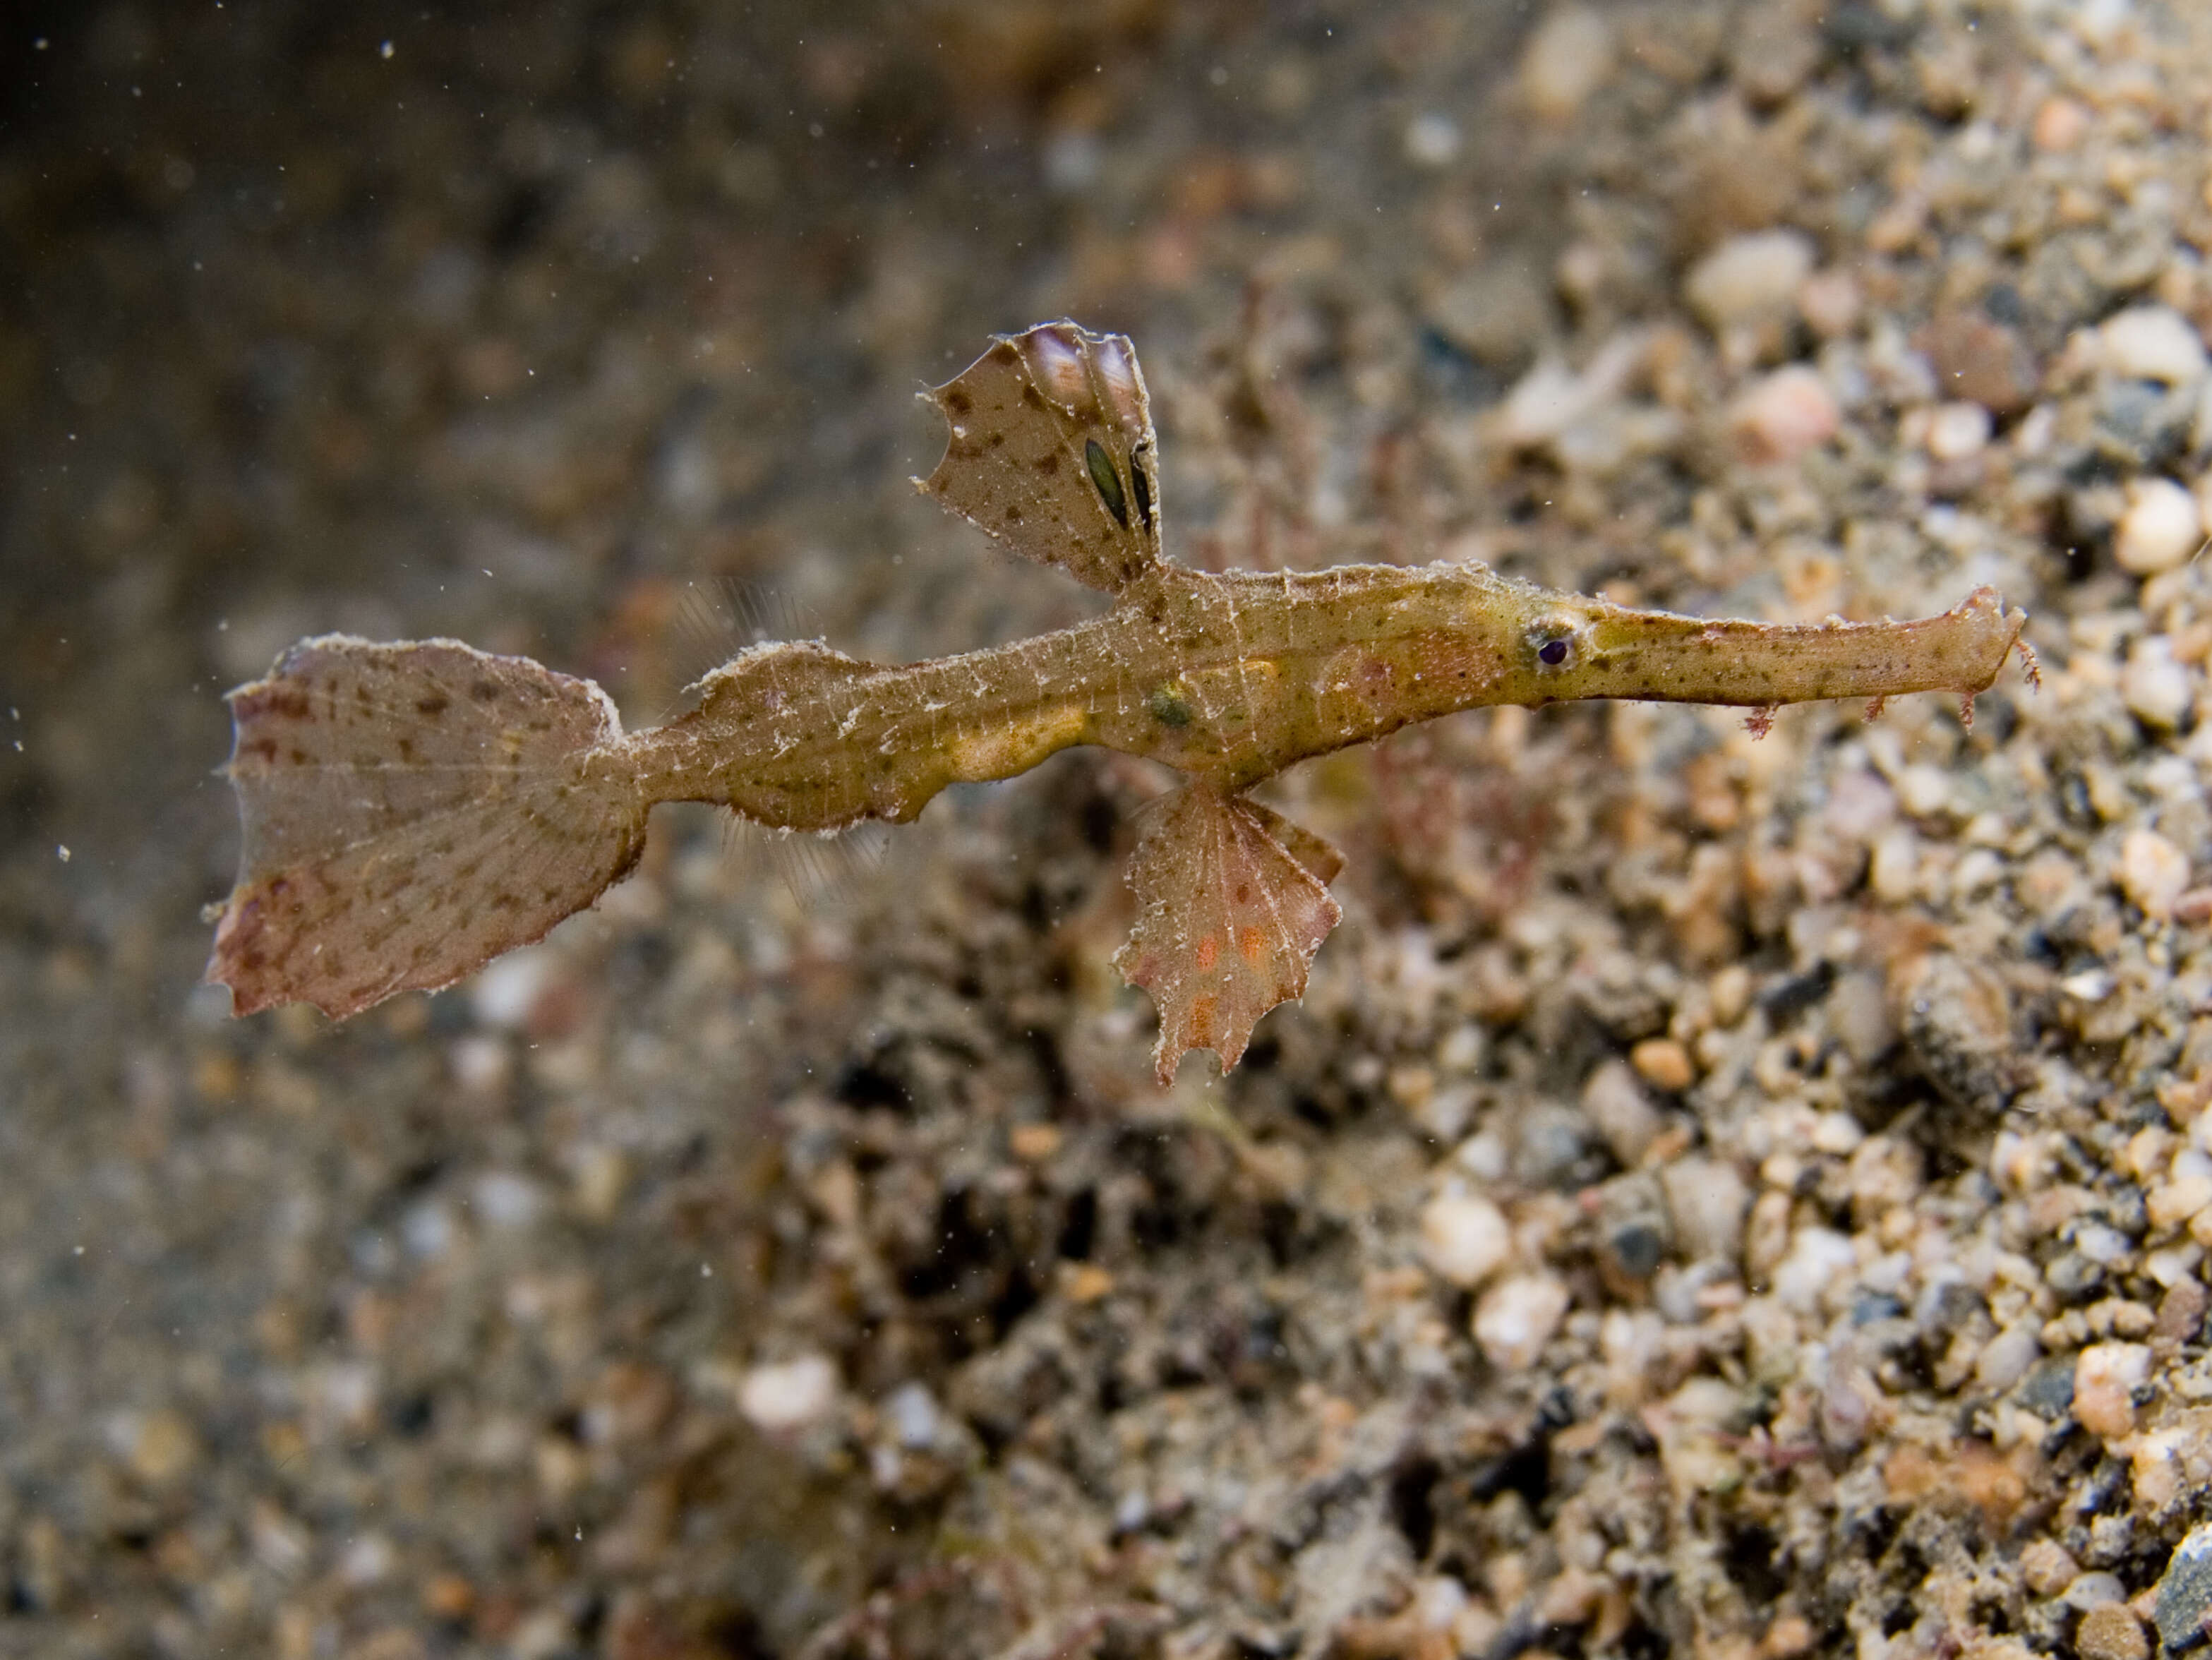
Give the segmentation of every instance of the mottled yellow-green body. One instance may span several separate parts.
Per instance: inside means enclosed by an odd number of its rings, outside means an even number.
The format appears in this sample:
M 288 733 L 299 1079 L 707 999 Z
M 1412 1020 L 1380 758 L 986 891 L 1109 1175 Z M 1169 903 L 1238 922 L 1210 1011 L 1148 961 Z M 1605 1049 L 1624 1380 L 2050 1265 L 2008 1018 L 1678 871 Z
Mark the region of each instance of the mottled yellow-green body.
M 1310 575 L 1203 574 L 1160 563 L 1123 590 L 1109 616 L 1018 644 L 894 668 L 862 664 L 811 645 L 761 648 L 708 678 L 698 708 L 673 724 L 631 739 L 631 763 L 648 799 L 714 800 L 768 824 L 822 830 L 872 817 L 908 821 L 946 784 L 1010 777 L 1067 746 L 1089 743 L 1158 761 L 1234 792 L 1304 760 L 1468 707 L 1617 698 L 1764 707 L 1825 698 L 1875 698 L 1915 690 L 1980 691 L 1995 679 L 2021 621 L 1985 589 L 1945 615 L 1915 622 L 1786 625 L 1696 619 L 1546 591 L 1476 566 L 1343 567 Z

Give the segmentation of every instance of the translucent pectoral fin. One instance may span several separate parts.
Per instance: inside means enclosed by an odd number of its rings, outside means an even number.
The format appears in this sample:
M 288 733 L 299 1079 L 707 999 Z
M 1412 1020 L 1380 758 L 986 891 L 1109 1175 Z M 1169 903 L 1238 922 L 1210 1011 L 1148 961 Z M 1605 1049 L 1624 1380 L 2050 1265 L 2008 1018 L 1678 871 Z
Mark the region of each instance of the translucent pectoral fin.
M 1303 995 L 1313 956 L 1341 915 L 1323 883 L 1342 866 L 1334 848 L 1266 808 L 1203 781 L 1194 781 L 1149 806 L 1128 876 L 1141 908 L 1131 937 L 1115 960 L 1127 980 L 1150 993 L 1160 1011 L 1160 1031 L 1155 1057 L 1160 1083 L 1171 1083 L 1182 1055 L 1192 1049 L 1212 1049 L 1227 1071 L 1240 1059 L 1257 1020 L 1274 1006 Z

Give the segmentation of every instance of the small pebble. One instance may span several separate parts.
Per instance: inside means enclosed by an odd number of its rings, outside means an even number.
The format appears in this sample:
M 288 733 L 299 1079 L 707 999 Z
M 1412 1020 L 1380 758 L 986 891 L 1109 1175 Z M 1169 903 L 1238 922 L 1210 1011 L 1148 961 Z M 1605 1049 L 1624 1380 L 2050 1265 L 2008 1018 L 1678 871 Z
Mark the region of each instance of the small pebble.
M 2063 977 L 2058 982 L 2059 988 L 2069 996 L 2087 1004 L 2100 1002 L 2111 996 L 2117 985 L 2110 971 L 2100 967 L 2082 970 Z
M 2079 1573 L 2062 1590 L 2058 1600 L 2076 1609 L 2084 1611 L 2122 1602 L 2126 1595 L 2124 1585 L 2114 1574 L 2101 1570 Z
M 1834 1450 L 1854 1450 L 1863 1445 L 1875 1426 L 1875 1409 L 1880 1397 L 1879 1389 L 1845 1343 L 1832 1353 L 1826 1383 L 1820 1394 L 1820 1422 L 1822 1439 Z
M 2100 1288 L 2106 1280 L 2105 1268 L 2076 1250 L 2062 1252 L 2045 1267 L 2044 1276 L 2046 1283 L 2063 1299 L 2075 1300 L 2085 1297 Z
M 1451 1161 L 1457 1170 L 1477 1181 L 1489 1185 L 1504 1180 L 1510 1166 L 1511 1152 L 1504 1137 L 1494 1129 L 1486 1129 L 1463 1141 L 1454 1152 Z
M 629 1158 L 622 1149 L 602 1145 L 583 1147 L 574 1154 L 571 1167 L 574 1195 L 578 1210 L 588 1220 L 605 1223 L 616 1217 L 629 1186 L 631 1172 Z
M 1462 137 L 1456 123 L 1442 112 L 1430 112 L 1416 116 L 1406 127 L 1402 143 L 1408 160 L 1425 168 L 1438 168 L 1447 166 L 1460 155 Z
M 1524 1108 L 1514 1122 L 1510 1171 L 1516 1181 L 1528 1188 L 1554 1187 L 1568 1182 L 1585 1152 L 1587 1115 L 1559 1104 L 1539 1104 Z
M 1451 1284 L 1469 1289 L 1483 1284 L 1511 1258 L 1513 1240 L 1505 1216 L 1487 1199 L 1448 1191 L 1431 1200 L 1423 1209 L 1419 1221 L 1422 1256 L 1432 1272 Z
M 1691 1055 L 1681 1043 L 1671 1038 L 1652 1038 L 1637 1043 L 1631 1051 L 1630 1061 L 1638 1076 L 1653 1087 L 1676 1093 L 1689 1087 L 1696 1077 Z
M 2191 871 L 2189 856 L 2178 846 L 2157 831 L 2140 830 L 2130 831 L 2122 842 L 2118 881 L 2124 894 L 2152 921 L 2164 921 L 2171 916 L 2176 901 L 2188 887 Z
M 1891 905 L 1902 904 L 1912 900 L 1917 890 L 1920 857 L 1919 840 L 1911 830 L 1900 825 L 1887 831 L 1875 844 L 1869 868 L 1868 885 L 1875 897 Z
M 2100 1267 L 2112 1268 L 2122 1265 L 2131 1254 L 2131 1243 L 2127 1236 L 2117 1230 L 2099 1222 L 2078 1225 L 2074 1234 L 2075 1249 L 2084 1257 Z
M 2041 1345 L 2034 1329 L 2026 1323 L 2006 1329 L 1988 1342 L 1976 1359 L 1975 1380 L 1983 1388 L 1997 1393 L 2008 1389 L 2022 1379 L 2041 1353 Z
M 2196 1643 L 2203 1633 L 2203 1621 L 2212 1612 L 2212 1522 L 2195 1527 L 2175 1549 L 2157 1586 L 2154 1619 L 2166 1651 L 2177 1653 Z
M 1899 1033 L 1881 977 L 1870 970 L 1856 970 L 1839 976 L 1827 1001 L 1830 1029 L 1851 1059 L 1862 1067 L 1874 1067 L 1898 1041 Z
M 477 1020 L 483 1025 L 505 1030 L 519 1030 L 527 1025 L 542 994 L 546 990 L 559 964 L 558 954 L 548 946 L 521 948 L 498 959 L 479 972 L 469 988 L 470 1000 Z
M 513 1055 L 507 1040 L 489 1033 L 473 1033 L 454 1040 L 447 1053 L 453 1079 L 465 1092 L 479 1097 L 495 1096 L 504 1089 L 513 1073 Z
M 2165 305 L 2131 307 L 2106 320 L 2099 332 L 2106 365 L 2116 374 L 2179 386 L 2192 385 L 2206 374 L 2207 359 L 2203 341 L 2194 326 L 2178 312 Z
M 2069 98 L 2054 96 L 2045 99 L 2034 113 L 2031 128 L 2031 141 L 2038 150 L 2049 154 L 2062 153 L 2074 149 L 2086 134 L 2090 122 L 2089 112 L 2081 104 Z
M 900 1386 L 884 1402 L 884 1415 L 895 1439 L 903 1448 L 916 1450 L 926 1450 L 935 1443 L 941 1427 L 941 1414 L 927 1384 L 911 1381 Z
M 1503 1372 L 1522 1371 L 1535 1365 L 1567 1310 L 1570 1295 L 1564 1283 L 1550 1274 L 1516 1274 L 1495 1285 L 1482 1296 L 1474 1311 L 1471 1326 L 1475 1341 L 1492 1365 Z
M 1997 415 L 2011 415 L 2028 407 L 2040 386 L 2041 374 L 2036 361 L 2016 331 L 1975 310 L 1956 310 L 1940 314 L 1913 336 L 1913 344 L 1926 358 L 1938 392 L 1949 399 L 1974 403 Z
M 1850 1112 L 1839 1110 L 1819 1115 L 1813 1122 L 1809 1140 L 1814 1151 L 1832 1156 L 1844 1156 L 1853 1153 L 1865 1140 L 1865 1132 L 1856 1118 Z
M 1793 94 L 1821 61 L 1824 46 L 1812 15 L 1802 6 L 1777 5 L 1752 8 L 1735 15 L 1727 49 L 1734 83 L 1761 106 L 1778 104 Z
M 2023 1581 L 2031 1591 L 2041 1597 L 2056 1597 L 2080 1572 L 2078 1563 L 2057 1541 L 2045 1537 L 2035 1539 L 2022 1548 L 2018 1559 Z
M 2124 1602 L 2101 1604 L 2083 1614 L 2075 1637 L 2075 1650 L 2083 1660 L 2148 1660 L 2148 1645 L 2141 1621 Z
M 1859 842 L 1869 839 L 1895 820 L 1895 793 L 1878 774 L 1868 768 L 1854 767 L 1843 771 L 1833 781 L 1822 818 L 1825 824 L 1845 839 Z
M 388 1536 L 372 1531 L 350 1541 L 340 1555 L 336 1567 L 340 1581 L 351 1587 L 357 1588 L 380 1584 L 389 1578 L 398 1561 L 398 1554 Z
M 2190 1431 L 2170 1429 L 2136 1436 L 2130 1453 L 2130 1480 L 2134 1500 L 2138 1510 L 2154 1515 L 2166 1511 L 2183 1496 L 2186 1484 L 2182 1459 L 2194 1436 Z
M 2148 575 L 2177 569 L 2191 558 L 2203 542 L 2203 525 L 2197 501 L 2188 490 L 2170 478 L 2155 477 L 2136 480 L 2129 485 L 2127 501 L 2113 543 L 2114 559 L 2121 569 L 2133 575 Z
M 1735 1025 L 1748 1009 L 1754 984 L 1749 969 L 1737 962 L 1718 970 L 1706 984 L 1716 1025 L 1724 1028 Z
M 1593 1072 L 1583 1091 L 1583 1107 L 1618 1160 L 1629 1169 L 1639 1164 L 1664 1125 L 1630 1066 L 1615 1060 L 1605 1062 Z
M 1584 5 L 1565 5 L 1551 10 L 1528 40 L 1519 66 L 1519 86 L 1531 109 L 1548 119 L 1563 120 L 1573 115 L 1612 73 L 1616 51 L 1613 26 L 1602 13 Z
M 1417 1587 L 1411 1605 L 1421 1629 L 1425 1632 L 1449 1631 L 1470 1602 L 1467 1590 L 1460 1580 L 1449 1575 L 1437 1575 L 1422 1581 Z
M 2152 1337 L 2153 1347 L 2167 1351 L 2197 1341 L 2212 1302 L 2201 1281 L 2193 1277 L 2195 1261 L 2202 1258 L 2192 1246 L 2168 1253 L 2153 1253 L 2146 1260 L 2146 1271 L 2168 1286 L 2155 1313 Z
M 828 1358 L 810 1354 L 789 1361 L 757 1365 L 745 1373 L 739 1385 L 738 1401 L 740 1411 L 758 1430 L 769 1434 L 785 1434 L 800 1430 L 824 1417 L 836 1403 L 838 1384 L 836 1371 Z
M 2173 731 L 2181 725 L 2193 702 L 2195 688 L 2191 670 L 2174 660 L 2169 637 L 2160 635 L 2136 642 L 2121 679 L 2121 694 L 2130 710 L 2148 725 L 2162 731 Z
M 1788 314 L 1814 266 L 1814 248 L 1809 238 L 1795 230 L 1778 229 L 1732 236 L 1691 269 L 1684 289 L 1690 304 L 1715 331 L 1753 325 Z
M 1801 285 L 1797 296 L 1798 309 L 1808 327 L 1824 338 L 1833 339 L 1850 334 L 1856 325 L 1863 310 L 1863 298 L 1857 283 L 1847 270 L 1832 269 L 1814 273 Z
M 1970 459 L 1985 448 L 1993 429 L 1990 411 L 1978 403 L 1960 401 L 1942 404 L 1930 413 L 1924 441 L 1928 453 L 1937 461 L 1952 462 Z
M 476 1213 L 490 1225 L 504 1229 L 526 1227 L 535 1221 L 544 1207 L 544 1196 L 538 1183 L 512 1171 L 493 1171 L 480 1175 L 472 1185 L 470 1196 Z
M 1893 964 L 1888 981 L 1891 1005 L 1897 1013 L 1900 1032 L 1927 1079 L 1955 1103 L 1978 1109 L 2002 1101 L 2016 1085 L 2019 1075 L 2011 994 L 2006 981 L 1979 959 L 1946 950 L 1910 953 Z
M 469 1579 L 456 1572 L 442 1572 L 432 1576 L 423 1587 L 422 1600 L 424 1609 L 441 1620 L 460 1621 L 466 1619 L 476 1604 L 476 1590 Z
M 1800 1613 L 1786 1612 L 1776 1618 L 1759 1645 L 1759 1660 L 1792 1660 L 1813 1649 L 1820 1634 L 1811 1620 Z
M 1944 812 L 1952 802 L 1953 780 L 1948 769 L 1923 763 L 1907 767 L 1895 780 L 1899 801 L 1907 813 L 1917 818 L 1930 818 Z
M 1840 409 L 1820 374 L 1803 365 L 1789 365 L 1761 378 L 1737 397 L 1729 410 L 1729 426 L 1745 459 L 1757 465 L 1789 463 L 1831 440 L 1840 428 Z
M 186 1473 L 199 1461 L 201 1444 L 190 1422 L 173 1409 L 156 1410 L 133 1422 L 127 1438 L 129 1462 L 134 1474 L 151 1486 L 168 1487 Z
M 1660 1171 L 1661 1186 L 1683 1256 L 1692 1262 L 1711 1260 L 1733 1264 L 1741 1253 L 1750 1194 L 1745 1181 L 1731 1162 L 1688 1155 L 1668 1164 Z
M 1478 264 L 1447 285 L 1431 305 L 1429 320 L 1446 337 L 1484 363 L 1503 369 L 1519 369 L 1556 327 L 1553 297 L 1542 274 L 1528 261 L 1499 258 Z M 1595 399 L 1584 396 L 1583 381 L 1554 362 L 1536 389 L 1565 402 L 1565 414 L 1556 422 L 1534 421 L 1533 430 L 1517 431 L 1512 436 L 1523 443 L 1550 441 L 1572 420 L 1585 417 L 1592 404 L 1609 396 L 1612 389 L 1599 388 Z
M 1116 1532 L 1125 1534 L 1133 1532 L 1144 1527 L 1152 1513 L 1149 1496 L 1140 1488 L 1133 1488 L 1123 1493 L 1116 1502 L 1114 1515 L 1114 1523 Z
M 1577 375 L 1563 362 L 1548 358 L 1540 360 L 1516 382 L 1499 410 L 1500 438 L 1510 447 L 1532 447 L 1554 441 L 1577 422 L 1585 418 L 1605 400 L 1589 392 L 1586 377 Z
M 2081 1351 L 2076 1360 L 2072 1410 L 2076 1420 L 2092 1433 L 2109 1440 L 2132 1433 L 2136 1423 L 2132 1389 L 2148 1377 L 2152 1355 L 2148 1347 L 2141 1344 L 2116 1342 L 2091 1345 Z
M 1789 1251 L 1772 1274 L 1772 1292 L 1784 1304 L 1802 1313 L 1817 1312 L 1823 1293 L 1832 1286 L 1847 1284 L 1856 1265 L 1856 1252 L 1849 1237 L 1828 1229 L 1809 1226 L 1798 1229 L 1791 1237 Z
M 451 1213 L 443 1203 L 427 1201 L 411 1207 L 402 1220 L 399 1231 L 411 1254 L 424 1261 L 437 1261 L 452 1248 L 455 1232 Z

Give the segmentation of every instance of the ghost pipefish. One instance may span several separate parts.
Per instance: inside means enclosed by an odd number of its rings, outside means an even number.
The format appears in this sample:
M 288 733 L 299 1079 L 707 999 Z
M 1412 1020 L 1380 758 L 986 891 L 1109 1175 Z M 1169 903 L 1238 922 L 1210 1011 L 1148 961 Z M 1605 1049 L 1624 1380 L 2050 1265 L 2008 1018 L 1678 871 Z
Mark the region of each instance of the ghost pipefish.
M 951 427 L 944 459 L 918 486 L 1012 550 L 1110 594 L 1113 608 L 1095 620 L 1020 642 L 902 666 L 868 664 L 811 641 L 754 646 L 705 676 L 688 713 L 631 734 L 595 683 L 446 640 L 380 644 L 337 634 L 301 641 L 264 678 L 228 694 L 244 846 L 237 885 L 219 908 L 209 979 L 230 987 L 238 1014 L 299 1000 L 344 1018 L 404 989 L 444 987 L 590 904 L 635 864 L 656 802 L 709 801 L 770 828 L 829 832 L 869 818 L 908 822 L 948 783 L 1012 777 L 1068 745 L 1097 745 L 1166 763 L 1184 781 L 1146 809 L 1129 873 L 1139 915 L 1115 963 L 1159 1007 L 1157 1073 L 1164 1084 L 1193 1048 L 1233 1067 L 1261 1014 L 1304 992 L 1311 958 L 1340 915 L 1328 891 L 1341 855 L 1245 794 L 1292 763 L 1468 707 L 1609 698 L 1741 705 L 1759 730 L 1780 704 L 1942 690 L 1972 701 L 2018 648 L 2024 617 L 1984 587 L 1945 613 L 1919 620 L 1787 625 L 1695 618 L 1544 590 L 1474 564 L 1340 567 L 1308 574 L 1200 573 L 1163 558 L 1155 440 L 1144 380 L 1129 340 L 1060 321 L 998 339 L 967 371 L 928 395 Z

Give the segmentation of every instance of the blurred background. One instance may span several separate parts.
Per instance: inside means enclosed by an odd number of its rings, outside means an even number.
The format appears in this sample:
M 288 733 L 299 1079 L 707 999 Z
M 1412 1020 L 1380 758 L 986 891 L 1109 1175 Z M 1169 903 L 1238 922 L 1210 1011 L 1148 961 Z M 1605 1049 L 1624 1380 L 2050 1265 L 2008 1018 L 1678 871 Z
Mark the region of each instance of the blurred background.
M 1801 1482 L 1804 1520 L 1663 1503 L 1645 1431 L 1548 1447 L 1636 1402 L 1599 1377 L 1672 1283 L 1671 1330 L 1734 1314 L 1656 1262 L 1738 1260 L 1748 1200 L 1623 1247 L 1650 1147 L 1726 1146 L 1773 1100 L 1815 1099 L 1944 1179 L 1985 1160 L 2014 991 L 1974 983 L 1910 1031 L 1890 1012 L 1905 935 L 1826 932 L 1850 903 L 2026 937 L 1997 881 L 1950 883 L 1978 812 L 2042 825 L 2122 915 L 2093 842 L 2153 812 L 2183 851 L 2171 915 L 2205 813 L 2179 782 L 2125 783 L 2193 733 L 2201 644 L 2123 674 L 2201 524 L 2205 53 L 2190 9 L 1904 0 L 1541 0 L 439 5 L 15 1 L 0 12 L 0 1646 L 36 1656 L 717 1656 L 1641 1652 L 1723 1636 L 1779 1657 L 1923 1618 L 1916 1570 Z M 236 1024 L 198 974 L 236 854 L 222 696 L 307 633 L 454 637 L 599 678 L 641 724 L 747 635 L 684 622 L 702 587 L 859 654 L 912 659 L 1065 624 L 1096 603 L 918 499 L 943 432 L 915 398 L 1006 332 L 1061 314 L 1134 337 L 1154 392 L 1170 552 L 1215 568 L 1468 556 L 1621 599 L 1776 617 L 1920 613 L 1990 580 L 2037 611 L 2035 639 L 2111 661 L 2060 738 L 1999 688 L 1971 738 L 1940 699 L 1911 700 L 1862 741 L 1850 713 L 1809 714 L 1753 752 L 1729 719 L 1586 711 L 1466 721 L 1287 780 L 1279 799 L 1348 848 L 1352 917 L 1236 1079 L 1149 1085 L 1150 1006 L 1111 974 L 1131 812 L 1158 781 L 1139 765 L 1075 754 L 1000 790 L 957 792 L 876 856 L 736 858 L 708 817 L 664 814 L 646 870 L 593 914 L 461 988 L 333 1026 L 301 1008 Z M 1437 1158 L 1462 1145 L 1547 1269 L 1519 1338 L 1467 1339 L 1471 1278 L 1424 1279 L 1417 1215 Z M 2042 744 L 2060 783 L 1946 796 L 1950 767 Z M 1802 1224 L 1875 1228 L 1880 1208 L 1803 1177 Z M 1650 1527 L 1597 1539 L 1582 1481 L 1650 1501 Z M 1653 1375 L 1741 1377 L 1741 1333 Z M 2085 921 L 2044 951 L 2055 972 L 2117 947 Z M 1970 1146 L 1909 1109 L 1963 1098 L 1983 1114 Z M 2112 1560 L 2130 1596 L 2158 1582 L 2150 1531 Z M 1860 1540 L 1863 1572 L 1821 1589 L 1828 1530 Z M 1746 1057 L 1832 1017 L 1769 1075 Z M 2170 992 L 2164 1066 L 2191 1030 L 2187 989 Z M 1726 1066 L 1700 1034 L 1757 1029 Z

